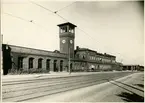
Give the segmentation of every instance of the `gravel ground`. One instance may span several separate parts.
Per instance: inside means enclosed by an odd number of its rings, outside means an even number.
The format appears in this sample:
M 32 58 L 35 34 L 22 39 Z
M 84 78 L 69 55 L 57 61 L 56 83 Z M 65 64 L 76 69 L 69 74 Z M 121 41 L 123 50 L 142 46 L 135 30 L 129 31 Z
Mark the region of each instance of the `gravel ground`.
M 21 102 L 22 101 L 36 101 L 34 102 L 46 100 L 51 101 L 65 101 L 69 102 L 80 101 L 98 101 L 102 98 L 101 97 L 106 96 L 103 94 L 107 94 L 110 90 L 114 91 L 115 85 L 111 83 L 112 81 L 110 80 L 115 79 L 122 77 L 132 74 L 137 74 L 134 72 L 106 72 L 104 73 L 89 73 L 91 74 L 86 73 L 82 75 L 78 75 L 81 73 L 75 74 L 77 75 L 65 76 L 59 77 L 59 78 L 55 76 L 52 78 L 49 77 L 49 76 L 45 78 L 37 78 L 21 80 L 7 81 L 3 82 L 2 86 L 3 86 L 2 92 L 3 94 L 3 101 Z M 97 87 L 102 83 L 104 84 L 106 81 L 109 85 L 103 85 L 98 89 L 94 89 Z M 97 99 L 92 99 L 95 98 L 99 95 L 103 95 L 102 96 Z M 125 81 L 129 79 L 130 75 L 128 78 L 123 80 Z M 111 89 L 109 89 L 109 87 L 114 87 Z M 104 92 L 102 91 L 107 90 Z M 120 82 L 119 85 L 121 84 Z M 108 87 L 108 91 L 107 89 Z M 69 99 L 68 97 L 69 95 Z
M 54 102 L 143 102 L 144 100 L 144 74 L 142 73 L 136 73 L 131 75 L 130 75 L 114 81 L 110 81 L 106 83 L 101 84 L 87 87 L 70 91 L 63 93 L 53 95 L 44 97 L 40 99 L 35 99 L 34 101 Z

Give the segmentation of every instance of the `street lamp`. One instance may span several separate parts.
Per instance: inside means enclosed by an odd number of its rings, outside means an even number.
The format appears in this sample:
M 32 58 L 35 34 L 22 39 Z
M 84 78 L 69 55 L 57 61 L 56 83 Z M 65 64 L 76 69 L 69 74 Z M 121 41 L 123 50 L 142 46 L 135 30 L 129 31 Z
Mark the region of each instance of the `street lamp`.
M 68 60 L 68 62 L 69 74 L 71 74 L 70 61 L 70 47 L 69 47 Z

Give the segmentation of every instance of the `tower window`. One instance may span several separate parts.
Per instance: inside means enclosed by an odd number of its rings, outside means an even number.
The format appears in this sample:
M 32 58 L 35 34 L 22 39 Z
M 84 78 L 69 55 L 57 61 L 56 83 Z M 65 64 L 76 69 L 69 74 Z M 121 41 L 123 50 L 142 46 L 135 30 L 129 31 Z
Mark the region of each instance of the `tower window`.
M 64 27 L 64 31 L 67 32 L 67 27 Z
M 67 32 L 67 27 L 62 27 L 60 31 L 62 33 Z
M 60 33 L 63 33 L 62 27 L 60 30 Z
M 69 27 L 69 32 L 72 33 L 74 33 L 74 29 L 70 28 Z

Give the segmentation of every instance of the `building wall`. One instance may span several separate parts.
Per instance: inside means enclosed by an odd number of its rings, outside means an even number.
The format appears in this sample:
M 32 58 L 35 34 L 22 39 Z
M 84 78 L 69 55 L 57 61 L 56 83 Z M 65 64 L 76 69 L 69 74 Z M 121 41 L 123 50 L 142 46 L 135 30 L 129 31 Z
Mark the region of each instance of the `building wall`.
M 124 70 L 130 70 L 135 71 L 133 70 L 138 71 L 144 71 L 144 66 L 136 65 L 123 65 L 122 68 Z
M 11 48 L 10 56 L 11 56 L 12 63 L 12 67 L 9 71 L 9 73 L 17 73 L 22 72 L 26 73 L 33 72 L 31 73 L 40 72 L 54 72 L 54 60 L 58 61 L 56 63 L 57 70 L 59 73 L 60 69 L 60 61 L 63 61 L 62 70 L 62 71 L 66 71 L 68 69 L 65 69 L 68 64 L 67 55 L 66 55 L 59 53 L 55 53 L 48 51 L 48 52 L 46 51 L 33 49 L 29 48 L 14 46 L 10 45 L 9 48 Z M 19 57 L 23 57 L 23 61 L 22 66 L 24 67 L 20 68 L 19 69 L 18 59 Z M 30 68 L 29 70 L 29 58 L 34 58 L 33 61 L 33 68 Z M 46 68 L 46 63 L 47 59 L 50 59 L 50 68 L 48 71 Z M 42 68 L 38 68 L 38 59 L 42 58 L 40 59 L 42 59 Z M 7 51 L 2 51 L 5 52 Z
M 13 62 L 12 69 L 19 70 L 18 65 L 18 57 L 24 57 L 23 62 L 23 72 L 30 72 L 28 71 L 35 72 L 33 71 L 47 72 L 51 71 L 52 73 L 54 70 L 54 60 L 57 60 L 56 65 L 56 66 L 59 72 L 60 70 L 60 62 L 62 59 L 63 63 L 63 71 L 65 71 L 64 69 L 67 64 L 67 60 L 63 58 L 52 57 L 48 56 L 44 56 L 36 55 L 28 54 L 22 55 L 24 54 L 12 52 L 11 54 L 13 58 Z M 34 58 L 33 61 L 33 68 L 30 68 L 29 70 L 29 58 Z M 50 59 L 50 67 L 48 71 L 46 68 L 46 63 L 47 59 Z M 42 59 L 42 68 L 38 68 L 38 59 L 42 58 L 40 59 Z
M 102 71 L 113 70 L 113 69 L 115 66 L 116 61 L 116 57 L 114 56 L 109 56 L 106 54 L 101 54 L 94 51 L 89 50 L 85 49 L 87 50 L 79 50 L 79 49 L 76 51 L 75 58 L 81 61 L 75 63 L 76 65 L 74 69 L 76 69 L 76 72 L 79 67 L 82 71 L 84 70 L 85 71 Z M 85 65 L 85 67 L 82 66 Z M 83 70 L 81 69 L 83 68 Z M 83 62 L 84 61 L 86 62 Z M 83 64 L 84 63 L 86 64 Z

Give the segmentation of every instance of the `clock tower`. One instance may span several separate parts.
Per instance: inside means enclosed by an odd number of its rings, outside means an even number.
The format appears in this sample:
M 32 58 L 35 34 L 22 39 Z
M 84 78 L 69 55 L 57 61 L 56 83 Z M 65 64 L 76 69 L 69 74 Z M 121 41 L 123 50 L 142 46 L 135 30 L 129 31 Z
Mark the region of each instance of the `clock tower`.
M 74 42 L 75 36 L 75 27 L 77 26 L 71 23 L 67 22 L 68 23 L 65 23 L 57 25 L 58 27 L 59 25 L 59 31 L 60 45 L 60 53 L 61 53 L 69 54 L 70 52 L 70 57 L 73 58 L 74 58 L 74 44 L 75 40 Z

